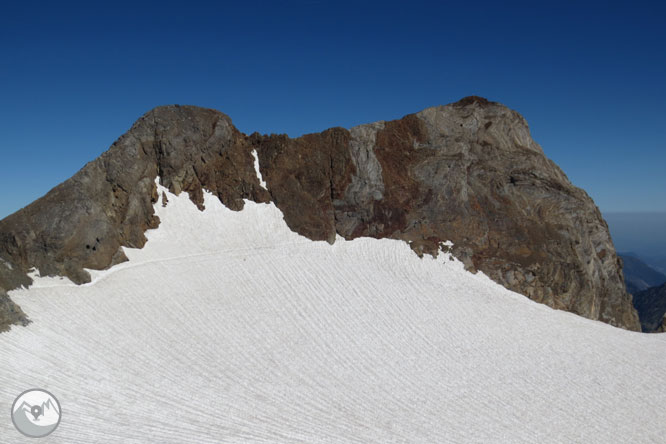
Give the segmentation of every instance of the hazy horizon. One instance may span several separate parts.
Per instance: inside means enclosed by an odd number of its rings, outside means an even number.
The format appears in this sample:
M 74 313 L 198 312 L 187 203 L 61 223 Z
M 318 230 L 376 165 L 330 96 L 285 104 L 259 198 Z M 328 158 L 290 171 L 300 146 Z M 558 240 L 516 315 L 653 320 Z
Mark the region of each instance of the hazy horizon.
M 652 267 L 662 272 L 666 272 L 666 226 L 666 212 L 607 212 L 602 214 L 608 224 L 616 251 L 623 253 L 632 253 Z

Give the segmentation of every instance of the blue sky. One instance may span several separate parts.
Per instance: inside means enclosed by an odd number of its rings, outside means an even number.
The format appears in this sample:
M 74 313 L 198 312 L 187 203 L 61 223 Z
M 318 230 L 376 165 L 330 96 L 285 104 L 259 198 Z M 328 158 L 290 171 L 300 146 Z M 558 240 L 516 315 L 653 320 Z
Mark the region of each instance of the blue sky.
M 535 139 L 576 185 L 586 189 L 603 211 L 666 211 L 666 25 L 666 8 L 657 2 L 617 4 L 570 2 L 333 2 L 304 0 L 281 2 L 148 2 L 134 3 L 2 2 L 0 12 L 0 218 L 39 197 L 99 155 L 141 115 L 154 106 L 175 103 L 211 107 L 227 113 L 242 132 L 280 132 L 294 136 L 335 126 L 347 127 L 366 122 L 391 119 L 435 105 L 449 103 L 473 94 L 499 101 L 525 115 Z

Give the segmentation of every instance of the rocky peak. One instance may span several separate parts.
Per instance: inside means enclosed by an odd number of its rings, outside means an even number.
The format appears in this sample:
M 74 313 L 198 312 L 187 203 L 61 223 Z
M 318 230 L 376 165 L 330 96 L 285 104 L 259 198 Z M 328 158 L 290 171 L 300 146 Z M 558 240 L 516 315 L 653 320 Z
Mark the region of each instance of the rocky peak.
M 209 190 L 231 209 L 242 210 L 245 199 L 276 204 L 291 229 L 311 239 L 333 242 L 337 234 L 349 239 L 362 236 L 396 238 L 408 242 L 416 254 L 437 255 L 448 239 L 453 242 L 452 252 L 472 271 L 481 270 L 496 281 L 539 302 L 628 329 L 641 328 L 630 298 L 624 288 L 621 268 L 606 225 L 594 203 L 584 191 L 575 187 L 532 139 L 524 117 L 502 105 L 472 96 L 446 106 L 433 107 L 397 120 L 357 126 L 349 130 L 338 127 L 293 139 L 283 135 L 244 135 L 234 127 L 229 117 L 217 111 L 189 106 L 160 106 L 143 115 L 107 152 L 32 204 L 0 222 L 0 258 L 12 268 L 0 266 L 0 289 L 6 291 L 29 282 L 26 272 L 34 266 L 43 274 L 65 275 L 79 284 L 90 279 L 84 268 L 102 269 L 126 259 L 120 246 L 143 247 L 145 230 L 160 225 L 152 206 L 157 197 L 154 181 L 157 176 L 173 193 L 188 192 L 194 204 L 203 209 L 203 189 Z M 25 321 L 25 316 L 5 295 L 0 298 L 0 323 Z M 260 184 L 254 169 L 253 151 L 257 154 L 266 189 Z

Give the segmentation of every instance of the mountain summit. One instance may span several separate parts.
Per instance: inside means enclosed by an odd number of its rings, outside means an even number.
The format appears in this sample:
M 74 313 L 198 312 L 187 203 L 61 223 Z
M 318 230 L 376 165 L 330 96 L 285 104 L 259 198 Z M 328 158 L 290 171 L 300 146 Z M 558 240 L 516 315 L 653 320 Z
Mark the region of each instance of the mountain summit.
M 0 328 L 28 321 L 24 313 L 6 296 L 7 291 L 32 282 L 27 273 L 34 268 L 42 275 L 63 275 L 80 284 L 91 280 L 86 269 L 103 269 L 126 260 L 121 246 L 140 248 L 146 243 L 145 231 L 160 225 L 152 204 L 158 201 L 156 178 L 175 195 L 186 190 L 194 204 L 204 210 L 204 189 L 212 192 L 228 209 L 242 210 L 245 198 L 257 202 L 272 202 L 280 209 L 290 229 L 310 239 L 334 242 L 337 235 L 350 239 L 361 237 L 390 238 L 406 241 L 417 255 L 434 255 L 449 250 L 472 271 L 480 270 L 497 282 L 536 301 L 626 329 L 641 330 L 630 295 L 625 291 L 621 267 L 606 225 L 597 207 L 584 191 L 575 187 L 532 139 L 526 121 L 516 111 L 479 97 L 468 97 L 449 105 L 430 108 L 394 121 L 381 121 L 348 129 L 334 128 L 293 139 L 285 135 L 241 134 L 226 115 L 210 109 L 178 105 L 158 107 L 145 114 L 101 156 L 32 204 L 0 221 Z M 255 171 L 255 154 L 258 158 L 263 185 Z

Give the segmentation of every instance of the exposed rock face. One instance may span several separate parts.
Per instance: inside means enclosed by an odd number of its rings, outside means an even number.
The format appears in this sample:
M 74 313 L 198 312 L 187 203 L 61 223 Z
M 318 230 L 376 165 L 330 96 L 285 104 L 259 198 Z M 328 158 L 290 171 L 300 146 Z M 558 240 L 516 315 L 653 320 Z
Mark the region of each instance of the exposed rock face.
M 634 295 L 634 304 L 640 318 L 642 331 L 651 333 L 656 332 L 666 332 L 666 283 L 660 286 L 649 288 Z
M 220 112 L 188 106 L 169 106 L 153 109 L 136 122 L 108 151 L 36 202 L 0 222 L 0 258 L 10 266 L 0 273 L 0 291 L 29 283 L 26 273 L 33 266 L 44 274 L 63 274 L 79 284 L 90 279 L 84 268 L 101 269 L 126 259 L 119 246 L 140 247 L 145 243 L 144 231 L 160 224 L 151 207 L 157 199 L 154 179 L 159 175 L 163 184 L 173 192 L 187 191 L 193 202 L 203 209 L 202 189 L 210 190 L 230 209 L 242 210 L 244 199 L 277 204 L 291 229 L 313 240 L 334 241 L 336 233 L 348 239 L 364 236 L 397 238 L 409 242 L 416 254 L 437 254 L 447 239 L 454 243 L 452 252 L 472 270 L 481 270 L 496 281 L 539 302 L 628 329 L 640 330 L 639 320 L 624 286 L 621 266 L 602 215 L 587 194 L 570 183 L 562 171 L 544 155 L 540 147 L 531 139 L 526 121 L 515 111 L 477 97 L 469 97 L 448 106 L 430 108 L 395 121 L 361 125 L 350 130 L 335 128 L 293 139 L 283 135 L 244 135 Z M 261 186 L 254 170 L 252 151 L 256 151 L 267 190 Z M 26 319 L 14 313 L 10 318 L 17 322 Z

